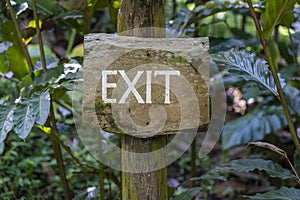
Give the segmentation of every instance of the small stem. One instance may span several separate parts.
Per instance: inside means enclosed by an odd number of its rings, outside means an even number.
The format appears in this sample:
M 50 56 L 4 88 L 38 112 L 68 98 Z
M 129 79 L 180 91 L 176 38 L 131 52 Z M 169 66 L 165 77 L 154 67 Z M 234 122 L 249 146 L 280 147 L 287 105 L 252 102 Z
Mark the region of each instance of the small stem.
M 255 24 L 256 29 L 259 35 L 261 42 L 262 45 L 266 45 L 268 43 L 264 37 L 263 36 L 259 21 L 256 15 L 253 5 L 251 0 L 247 0 L 247 2 L 249 6 L 250 11 Z
M 263 47 L 266 54 L 274 80 L 278 91 L 281 102 L 288 124 L 293 140 L 293 141 L 300 156 L 300 144 L 298 136 L 294 126 L 293 122 L 288 105 L 285 98 L 283 90 L 277 74 L 276 66 L 271 56 L 270 47 L 267 45 Z
M 86 23 L 86 29 L 87 33 L 90 33 L 91 32 L 91 28 L 90 15 L 88 8 L 88 5 L 84 10 L 84 15 Z M 84 0 L 86 4 L 87 6 L 88 4 L 88 0 Z
M 34 70 L 32 62 L 29 54 L 27 48 L 26 48 L 22 38 L 21 32 L 18 24 L 17 21 L 14 11 L 11 5 L 10 0 L 6 0 L 7 5 L 9 9 L 10 13 L 11 16 L 17 33 L 18 38 L 22 48 L 22 50 L 26 60 L 29 67 L 30 72 L 33 73 Z
M 247 0 L 251 13 L 252 17 L 254 21 L 264 49 L 270 68 L 273 77 L 275 82 L 276 87 L 278 91 L 279 96 L 288 124 L 292 138 L 299 155 L 300 155 L 300 144 L 298 136 L 294 126 L 293 122 L 283 91 L 282 87 L 277 74 L 276 65 L 274 62 L 274 59 L 272 59 L 270 48 L 267 41 L 265 39 L 262 34 L 261 28 L 259 24 L 258 19 L 255 13 L 251 0 Z
M 39 20 L 37 12 L 36 0 L 32 0 L 33 11 L 36 25 L 36 30 L 38 39 L 40 54 L 43 70 L 45 73 L 47 69 L 46 66 L 45 54 L 44 50 L 43 41 L 41 33 Z
M 66 176 L 65 169 L 62 156 L 61 149 L 59 143 L 57 143 L 55 139 L 55 135 L 58 135 L 58 131 L 56 125 L 56 121 L 53 106 L 52 101 L 51 103 L 50 110 L 50 114 L 52 127 L 51 131 L 50 138 L 54 152 L 54 153 L 59 171 L 60 175 L 64 190 L 65 198 L 67 200 L 71 200 L 71 193 Z
M 292 170 L 295 175 L 297 179 L 297 181 L 300 185 L 300 179 L 298 174 L 293 165 L 290 161 L 287 155 L 285 153 L 285 157 L 289 164 L 292 169 Z
M 76 29 L 73 29 L 72 27 L 71 32 L 71 33 L 67 48 L 66 52 L 66 56 L 69 56 L 71 52 L 72 48 L 73 47 L 76 35 Z
M 56 126 L 56 121 L 53 106 L 53 102 L 51 99 L 50 106 L 50 116 L 52 128 L 51 130 L 50 139 L 54 153 L 55 158 L 56 160 L 60 175 L 64 190 L 65 198 L 67 200 L 71 200 L 71 193 L 66 175 L 65 169 L 62 156 L 61 148 L 59 144 L 55 139 L 55 135 L 58 134 L 58 130 Z M 41 59 L 43 67 L 43 71 L 45 72 L 47 71 L 46 64 L 45 55 L 43 45 L 43 41 L 42 36 L 40 30 L 40 26 L 38 17 L 36 4 L 36 0 L 32 0 L 32 1 L 34 16 L 36 24 L 36 29 L 37 33 L 40 52 Z

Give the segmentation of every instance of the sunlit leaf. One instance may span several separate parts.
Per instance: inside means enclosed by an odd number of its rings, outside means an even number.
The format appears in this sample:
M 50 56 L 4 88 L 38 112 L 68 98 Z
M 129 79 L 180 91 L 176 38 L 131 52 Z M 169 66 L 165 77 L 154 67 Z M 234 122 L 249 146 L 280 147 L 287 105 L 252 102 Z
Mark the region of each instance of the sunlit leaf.
M 20 79 L 22 78 L 29 73 L 29 68 L 23 53 L 22 49 L 21 44 L 16 36 L 17 35 L 16 30 L 12 22 L 1 23 L 1 27 L 0 29 L 2 36 L 3 41 L 9 41 L 13 43 L 13 44 L 6 52 L 5 50 L 5 54 L 7 58 L 9 67 L 16 77 Z
M 13 126 L 13 119 L 14 107 L 2 106 L 0 108 L 0 143 L 2 143 L 5 139 L 6 138 L 8 133 L 12 130 Z
M 261 14 L 261 19 L 263 30 L 263 35 L 265 39 L 269 40 L 274 29 L 276 25 L 281 24 L 286 25 L 284 26 L 290 27 L 291 23 L 294 21 L 293 10 L 296 0 L 268 0 L 266 4 L 266 8 L 262 15 Z
M 14 116 L 14 128 L 15 132 L 19 135 L 20 138 L 24 139 L 27 137 L 31 130 L 35 122 L 35 117 L 31 107 L 32 106 L 29 101 L 30 100 L 25 100 L 25 101 L 18 103 L 15 109 Z
M 274 79 L 265 60 L 258 58 L 255 54 L 249 53 L 245 51 L 241 51 L 229 50 L 230 51 L 215 53 L 217 54 L 212 54 L 213 61 L 226 67 L 229 68 L 229 72 L 231 72 L 231 76 L 239 77 L 247 81 L 251 80 L 257 82 L 259 87 L 272 93 L 276 96 L 278 96 L 278 92 L 275 84 Z M 282 87 L 286 86 L 285 85 L 285 80 L 279 76 Z
M 241 159 L 237 160 L 234 160 L 224 164 L 217 166 L 213 169 L 206 173 L 205 175 L 212 175 L 227 174 L 233 172 L 247 172 L 256 170 L 262 170 L 266 172 L 271 177 L 275 177 L 283 179 L 286 179 L 295 178 L 295 175 L 290 172 L 289 170 L 285 169 L 278 164 L 270 160 L 258 159 Z
M 50 109 L 50 95 L 48 91 L 42 92 L 38 91 L 34 93 L 33 93 L 30 99 L 30 101 L 32 112 L 36 119 L 36 121 L 39 125 L 43 126 L 48 118 L 49 113 Z
M 273 132 L 275 132 L 281 128 L 287 125 L 287 123 L 282 107 L 278 106 L 258 106 L 245 115 L 233 121 L 226 123 L 223 129 L 222 138 L 222 146 L 224 150 L 226 150 L 235 146 L 246 144 L 250 142 L 262 140 L 265 136 Z
M 295 188 L 293 188 L 281 187 L 280 189 L 276 190 L 272 190 L 265 193 L 259 194 L 261 193 L 254 195 L 256 196 L 243 196 L 245 197 L 254 200 L 291 200 L 298 200 L 300 196 L 300 190 Z

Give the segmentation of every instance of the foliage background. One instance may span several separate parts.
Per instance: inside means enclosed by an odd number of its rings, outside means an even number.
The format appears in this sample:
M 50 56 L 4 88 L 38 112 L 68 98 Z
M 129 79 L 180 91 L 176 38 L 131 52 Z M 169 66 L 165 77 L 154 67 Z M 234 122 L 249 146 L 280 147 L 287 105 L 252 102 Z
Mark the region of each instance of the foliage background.
M 92 0 L 88 1 L 74 0 L 37 0 L 37 10 L 44 46 L 47 72 L 42 72 L 43 66 L 36 29 L 38 23 L 34 20 L 33 3 L 29 0 L 10 1 L 21 31 L 22 43 L 21 43 L 6 1 L 0 1 L 0 112 L 0 199 L 62 199 L 65 195 L 65 189 L 62 185 L 54 145 L 59 144 L 69 186 L 74 199 L 113 199 L 120 199 L 120 172 L 105 167 L 90 155 L 77 137 L 73 119 L 71 101 L 73 83 L 77 81 L 75 76 L 80 73 L 83 57 L 83 35 L 92 32 L 116 33 L 117 13 L 120 4 L 119 0 Z M 212 58 L 218 65 L 227 90 L 228 110 L 226 122 L 220 141 L 206 158 L 195 158 L 201 144 L 204 133 L 198 133 L 198 138 L 188 152 L 168 168 L 169 194 L 174 199 L 262 199 L 266 197 L 279 199 L 285 197 L 296 199 L 300 196 L 299 185 L 296 172 L 300 173 L 300 158 L 296 151 L 281 104 L 278 100 L 278 92 L 268 65 L 264 51 L 247 3 L 241 0 L 200 1 L 196 0 L 166 0 L 166 26 L 190 37 L 209 36 Z M 267 0 L 263 1 L 252 1 L 263 28 L 265 36 L 270 38 L 268 44 L 287 99 L 297 133 L 300 134 L 300 80 L 299 76 L 300 48 L 300 33 L 299 4 L 291 0 L 271 34 L 267 31 L 274 17 L 268 11 L 267 6 L 278 5 L 268 9 L 275 12 L 284 1 Z M 32 67 L 24 55 L 23 44 L 29 52 Z M 251 143 L 259 147 L 246 147 L 248 142 L 262 141 L 267 143 Z M 110 140 L 119 141 L 116 136 L 110 135 Z M 39 105 L 33 108 L 32 104 Z

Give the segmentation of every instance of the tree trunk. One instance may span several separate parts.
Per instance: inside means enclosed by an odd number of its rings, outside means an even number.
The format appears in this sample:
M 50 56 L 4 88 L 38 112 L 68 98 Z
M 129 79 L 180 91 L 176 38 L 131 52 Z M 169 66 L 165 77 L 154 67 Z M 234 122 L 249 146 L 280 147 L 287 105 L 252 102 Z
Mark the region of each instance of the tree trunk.
M 122 0 L 119 12 L 118 21 L 118 30 L 119 34 L 130 36 L 151 37 L 165 37 L 165 32 L 160 29 L 147 29 L 147 32 L 137 28 L 146 28 L 148 27 L 165 28 L 164 10 L 164 0 Z M 168 199 L 167 186 L 167 169 L 165 168 L 156 171 L 143 173 L 132 173 L 122 172 L 122 200 L 164 200 Z M 166 144 L 166 136 L 157 136 L 149 138 L 138 138 L 124 134 L 121 138 L 122 149 L 126 151 L 141 153 L 151 152 L 161 148 Z M 129 158 L 123 155 L 122 158 L 122 165 L 129 166 L 133 164 L 137 164 L 143 166 L 147 165 L 147 163 L 138 162 L 134 162 Z M 162 157 L 147 161 L 147 162 L 151 163 L 159 161 L 164 162 L 164 154 Z

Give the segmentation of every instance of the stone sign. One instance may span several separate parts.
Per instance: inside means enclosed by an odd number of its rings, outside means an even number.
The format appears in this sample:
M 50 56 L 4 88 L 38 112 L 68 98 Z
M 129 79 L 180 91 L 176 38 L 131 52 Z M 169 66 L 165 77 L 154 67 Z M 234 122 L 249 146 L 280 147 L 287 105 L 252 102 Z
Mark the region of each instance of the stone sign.
M 91 34 L 85 36 L 85 46 L 83 96 L 83 119 L 107 132 L 122 134 L 128 134 L 141 137 L 150 137 L 156 134 L 174 134 L 179 131 L 186 132 L 194 128 L 205 130 L 209 123 L 209 54 L 208 38 L 149 38 L 131 37 L 106 34 Z

